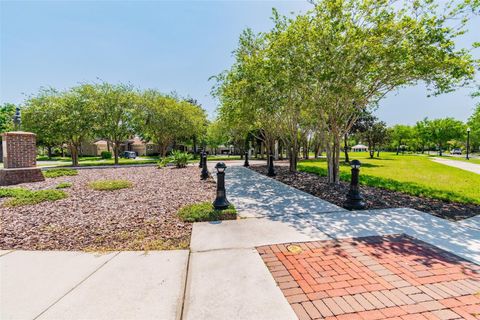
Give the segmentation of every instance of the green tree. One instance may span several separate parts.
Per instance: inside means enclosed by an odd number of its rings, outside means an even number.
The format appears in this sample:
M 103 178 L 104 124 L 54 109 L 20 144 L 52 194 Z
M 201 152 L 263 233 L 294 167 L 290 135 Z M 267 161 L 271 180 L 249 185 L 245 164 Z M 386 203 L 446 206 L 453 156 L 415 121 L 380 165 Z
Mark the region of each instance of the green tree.
M 391 138 L 396 150 L 396 152 L 397 156 L 400 152 L 405 150 L 405 144 L 412 136 L 413 132 L 411 127 L 407 125 L 396 125 L 391 128 Z
M 13 120 L 14 115 L 16 110 L 16 104 L 6 103 L 0 106 L 0 133 L 2 133 L 10 131 L 14 129 Z
M 52 158 L 52 151 L 53 147 L 62 145 L 65 141 L 61 131 L 58 128 L 56 124 L 60 116 L 60 109 L 58 106 L 58 102 L 60 98 L 60 93 L 53 89 L 42 89 L 37 95 L 33 96 L 26 100 L 25 106 L 22 110 L 22 125 L 24 130 L 36 133 L 37 143 L 47 148 L 48 156 Z
M 415 125 L 413 129 L 413 134 L 418 142 L 420 146 L 422 154 L 424 153 L 426 147 L 431 143 L 432 143 L 432 138 L 431 133 L 429 129 L 429 120 L 426 118 L 421 121 L 418 121 Z
M 280 125 L 279 134 L 291 151 L 290 158 L 296 157 L 299 138 L 306 129 L 302 125 L 302 116 L 307 116 L 316 120 L 318 130 L 322 131 L 327 154 L 329 183 L 338 183 L 341 140 L 350 129 L 363 111 L 371 109 L 388 93 L 398 88 L 424 81 L 434 94 L 451 91 L 473 79 L 474 61 L 468 50 L 456 49 L 454 40 L 465 31 L 466 17 L 471 11 L 448 3 L 446 8 L 442 8 L 438 2 L 423 0 L 393 4 L 386 0 L 375 1 L 365 0 L 320 0 L 315 2 L 314 10 L 289 20 L 274 13 L 275 26 L 272 31 L 255 37 L 242 35 L 239 48 L 241 59 L 237 58 L 234 69 L 227 74 L 232 77 L 229 86 L 236 95 L 220 93 L 222 106 L 227 105 L 244 111 L 253 108 L 255 112 L 261 110 L 259 119 L 269 121 Z M 259 121 L 259 127 L 264 131 L 273 127 Z M 458 18 L 459 24 L 452 26 L 448 22 Z M 291 159 L 291 170 L 295 170 L 296 161 Z M 257 118 L 251 115 L 249 122 Z
M 432 140 L 437 146 L 439 155 L 442 156 L 443 148 L 447 146 L 448 141 L 453 140 L 459 140 L 464 138 L 466 130 L 464 125 L 461 121 L 450 118 L 445 118 L 443 119 L 437 119 L 433 120 L 428 123 L 428 127 Z
M 159 145 L 160 149 L 160 153 L 162 157 L 166 156 L 168 148 L 176 142 L 184 142 L 194 136 L 200 136 L 206 127 L 206 115 L 204 110 L 200 107 L 183 100 L 178 100 L 172 97 L 164 95 L 154 90 L 148 90 L 142 94 L 136 117 L 137 131 L 146 141 L 151 141 Z
M 99 125 L 95 126 L 96 136 L 100 137 L 110 142 L 113 147 L 114 159 L 115 164 L 119 164 L 119 152 L 120 144 L 134 135 L 134 116 L 137 109 L 137 104 L 139 101 L 139 96 L 132 86 L 123 84 L 113 85 L 106 82 L 92 86 L 93 91 L 90 98 L 95 110 L 95 123 Z
M 480 151 L 480 103 L 478 103 L 473 113 L 469 118 L 467 124 L 471 131 L 470 132 L 470 147 L 472 151 L 473 152 L 478 151 L 476 152 Z
M 386 123 L 382 121 L 378 121 L 375 116 L 374 118 L 373 116 L 374 122 L 369 126 L 365 128 L 367 129 L 360 133 L 361 137 L 368 143 L 368 147 L 370 156 L 372 159 L 376 150 L 378 150 L 377 154 L 379 154 L 379 149 L 382 144 L 387 141 L 387 128 Z
M 206 144 L 211 148 L 215 150 L 218 149 L 219 146 L 223 145 L 227 145 L 230 139 L 232 139 L 228 136 L 228 132 L 225 128 L 221 121 L 217 120 L 210 123 L 207 128 L 206 140 Z

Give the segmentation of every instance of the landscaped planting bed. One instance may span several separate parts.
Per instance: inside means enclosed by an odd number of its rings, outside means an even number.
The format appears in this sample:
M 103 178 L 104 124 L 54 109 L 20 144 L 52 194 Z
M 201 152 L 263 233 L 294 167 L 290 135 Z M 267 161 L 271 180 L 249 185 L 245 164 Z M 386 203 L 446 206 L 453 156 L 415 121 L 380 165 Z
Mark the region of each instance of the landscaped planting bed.
M 430 213 L 439 217 L 455 221 L 471 217 L 480 214 L 480 205 L 472 204 L 450 202 L 411 195 L 376 187 L 371 187 L 362 185 L 360 188 L 368 209 L 379 209 L 401 207 L 407 207 Z M 332 185 L 327 182 L 327 178 L 313 173 L 302 172 L 290 173 L 287 166 L 276 166 L 275 169 L 277 174 L 274 178 L 286 184 L 313 195 L 335 204 L 339 206 L 343 206 L 349 187 L 349 183 L 341 181 L 339 185 Z M 267 174 L 267 166 L 251 166 L 250 168 L 262 174 Z
M 5 198 L 0 198 L 0 249 L 51 250 L 90 250 L 94 251 L 113 250 L 150 250 L 188 248 L 192 224 L 178 219 L 177 210 L 189 204 L 215 200 L 215 183 L 211 180 L 201 182 L 198 167 L 192 166 L 183 169 L 171 168 L 158 169 L 154 167 L 96 169 L 78 170 L 78 175 L 49 178 L 42 182 L 24 184 L 16 186 L 32 190 L 56 189 L 60 183 L 72 183 L 71 187 L 63 189 L 69 196 L 60 200 L 43 202 L 38 204 L 13 207 L 4 206 Z M 122 180 L 132 183 L 129 188 L 106 191 L 96 191 L 89 186 L 93 181 Z

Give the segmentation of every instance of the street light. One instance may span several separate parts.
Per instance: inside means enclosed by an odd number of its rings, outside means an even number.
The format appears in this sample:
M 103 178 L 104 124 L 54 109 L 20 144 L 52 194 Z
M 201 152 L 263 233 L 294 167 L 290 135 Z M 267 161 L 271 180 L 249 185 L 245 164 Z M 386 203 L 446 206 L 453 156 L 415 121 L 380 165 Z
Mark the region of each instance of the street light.
M 268 158 L 268 161 L 267 166 L 268 164 L 268 169 L 267 176 L 271 176 L 270 177 L 277 175 L 276 174 L 274 170 L 274 158 L 273 154 L 270 154 Z
M 248 156 L 249 158 L 249 153 L 247 150 L 245 153 L 245 158 L 244 165 L 242 166 L 247 167 L 249 167 L 249 161 Z
M 208 179 L 209 175 L 209 174 L 207 166 L 207 157 L 206 153 L 202 153 L 201 159 L 202 167 L 201 176 L 201 180 L 205 180 Z
M 471 130 L 469 126 L 467 129 L 467 137 L 466 152 L 466 159 L 469 160 L 469 148 L 470 132 Z
M 216 198 L 214 202 L 213 203 L 214 208 L 218 210 L 222 210 L 227 209 L 230 205 L 230 204 L 226 197 L 225 182 L 225 171 L 227 167 L 226 167 L 225 163 L 221 162 L 220 162 L 216 164 L 215 168 L 217 171 L 217 189 Z
M 364 200 L 359 191 L 359 174 L 361 163 L 359 160 L 354 160 L 350 162 L 351 168 L 351 182 L 349 191 L 347 194 L 347 199 L 344 205 L 345 208 L 351 210 L 360 210 L 365 209 L 365 204 Z

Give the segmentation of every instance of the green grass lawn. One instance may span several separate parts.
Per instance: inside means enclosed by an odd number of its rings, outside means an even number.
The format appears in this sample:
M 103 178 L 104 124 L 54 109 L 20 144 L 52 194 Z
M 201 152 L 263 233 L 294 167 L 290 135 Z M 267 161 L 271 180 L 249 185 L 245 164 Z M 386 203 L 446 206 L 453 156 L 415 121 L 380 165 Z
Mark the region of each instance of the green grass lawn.
M 37 157 L 37 166 L 71 166 L 71 157 L 54 157 L 50 158 L 42 156 L 43 157 Z M 100 157 L 79 157 L 79 166 L 93 166 L 114 165 L 114 159 L 103 159 Z M 159 160 L 159 156 L 143 156 L 136 159 L 131 159 L 119 158 L 119 165 L 152 164 L 156 164 Z M 212 155 L 208 156 L 208 161 L 217 161 L 236 160 L 240 160 L 240 156 Z M 198 162 L 199 158 L 195 159 L 192 159 L 188 162 L 193 163 Z M 42 161 L 49 161 L 43 164 Z
M 361 184 L 385 188 L 402 192 L 409 194 L 451 201 L 480 204 L 480 175 L 434 162 L 426 155 L 417 155 L 407 154 L 398 156 L 394 153 L 381 153 L 379 158 L 370 159 L 367 152 L 360 153 L 350 153 L 350 160 L 357 159 L 363 163 L 360 173 L 360 180 Z M 304 160 L 299 165 L 299 170 L 323 175 L 327 175 L 327 169 L 326 159 Z M 350 166 L 341 162 L 341 180 L 350 181 Z
M 54 157 L 49 159 L 44 157 L 38 157 L 37 160 L 37 166 L 71 166 L 71 157 Z M 103 159 L 100 157 L 79 157 L 79 166 L 95 166 L 110 165 L 114 165 L 114 159 Z M 131 159 L 119 158 L 119 165 L 144 164 L 154 164 L 158 162 L 158 157 L 139 157 L 136 159 Z M 43 165 L 42 161 L 47 161 L 49 162 Z

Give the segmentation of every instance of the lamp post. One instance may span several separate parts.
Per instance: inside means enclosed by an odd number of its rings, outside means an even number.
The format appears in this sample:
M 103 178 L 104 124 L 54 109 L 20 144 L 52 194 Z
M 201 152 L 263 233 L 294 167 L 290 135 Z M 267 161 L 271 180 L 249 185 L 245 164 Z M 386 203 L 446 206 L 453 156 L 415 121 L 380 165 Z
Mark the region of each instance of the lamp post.
M 351 210 L 360 210 L 365 209 L 365 203 L 362 196 L 360 195 L 359 188 L 359 171 L 361 164 L 359 160 L 354 160 L 350 162 L 351 168 L 351 182 L 349 191 L 347 194 L 347 199 L 344 205 L 345 208 Z
M 217 171 L 217 187 L 216 198 L 214 202 L 213 203 L 214 208 L 218 210 L 222 210 L 228 208 L 230 204 L 227 199 L 226 197 L 225 182 L 225 171 L 226 167 L 225 163 L 221 162 L 220 162 L 216 164 L 215 168 Z
M 18 107 L 16 107 L 16 111 L 14 116 L 13 119 L 14 126 L 16 131 L 19 131 L 20 129 L 21 123 L 21 119 L 20 108 Z
M 242 166 L 247 167 L 249 167 L 249 161 L 248 156 L 249 158 L 249 153 L 247 150 L 245 153 L 245 158 L 244 165 Z
M 267 176 L 275 176 L 276 174 L 274 170 L 274 165 L 273 154 L 270 154 L 268 158 L 268 164 L 267 162 L 268 168 Z
M 470 136 L 470 132 L 471 130 L 469 126 L 467 129 L 467 137 L 466 152 L 466 159 L 469 160 L 469 148 Z
M 202 153 L 202 167 L 201 176 L 201 180 L 206 180 L 209 176 L 209 174 L 207 166 L 207 157 L 206 153 Z

